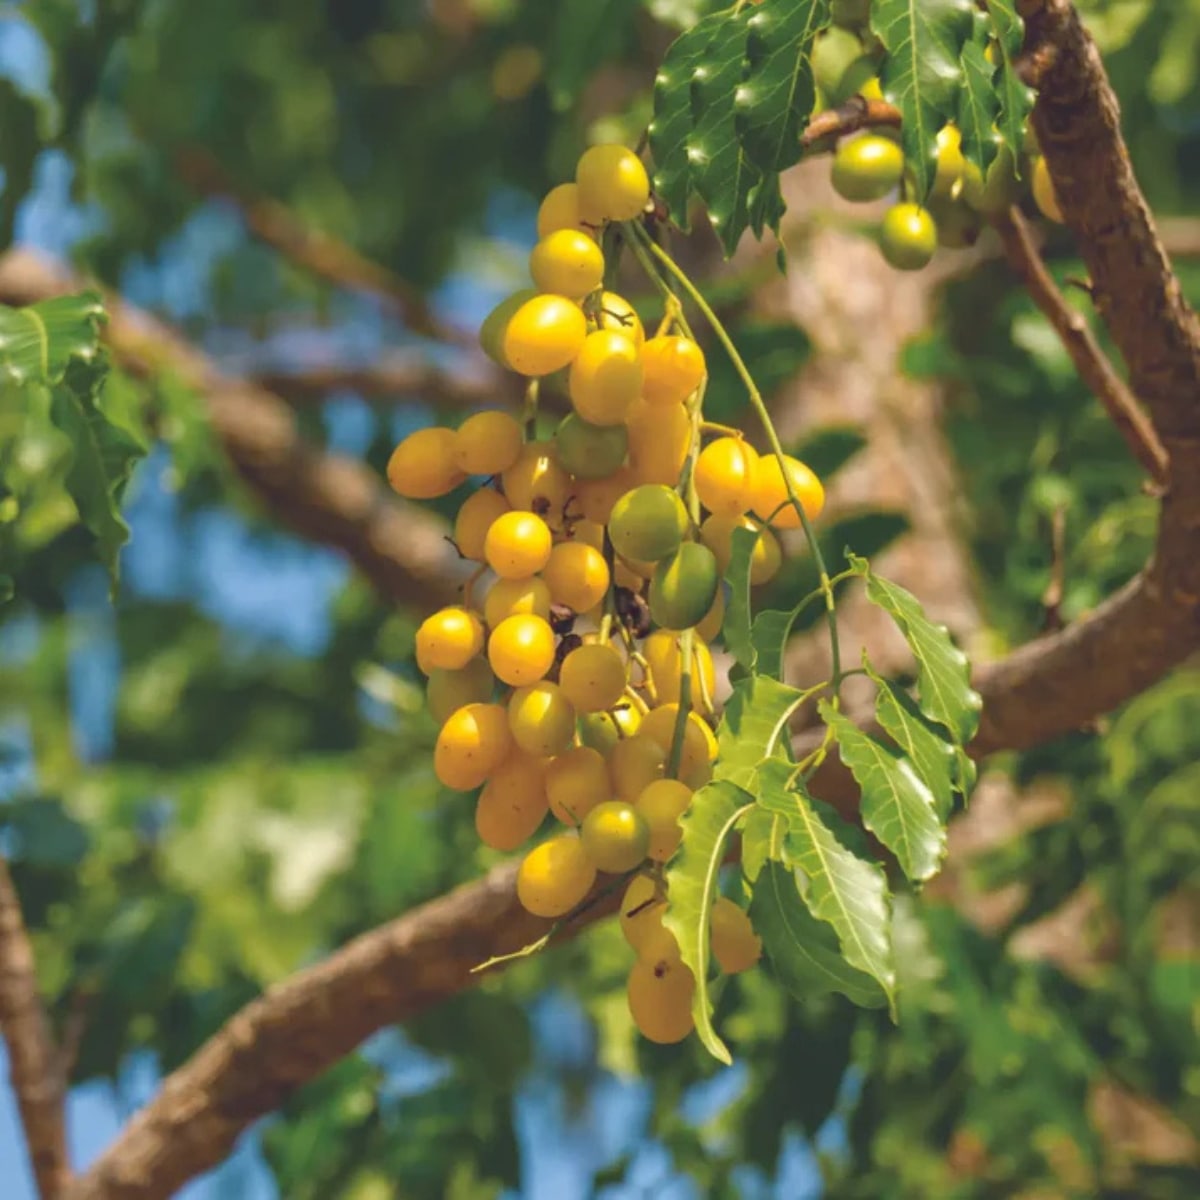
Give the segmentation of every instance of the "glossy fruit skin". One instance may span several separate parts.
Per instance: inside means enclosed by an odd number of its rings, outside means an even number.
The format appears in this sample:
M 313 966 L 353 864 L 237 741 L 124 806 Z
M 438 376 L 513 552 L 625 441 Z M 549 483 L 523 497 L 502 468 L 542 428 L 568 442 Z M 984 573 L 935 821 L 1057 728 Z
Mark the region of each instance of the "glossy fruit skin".
M 713 956 L 724 973 L 733 974 L 746 970 L 755 965 L 761 957 L 762 947 L 761 939 L 755 934 L 749 917 L 737 904 L 725 897 L 717 897 L 710 918 L 711 948 Z
M 879 200 L 888 194 L 900 184 L 904 170 L 904 160 L 902 148 L 891 139 L 876 134 L 867 134 L 840 142 L 835 154 L 831 174 L 832 187 L 845 199 L 855 202 L 865 202 Z
M 548 621 L 551 601 L 548 587 L 540 577 L 535 576 L 522 579 L 498 579 L 487 592 L 484 604 L 484 618 L 489 629 L 494 629 L 507 617 L 520 614 L 534 614 Z
M 679 702 L 682 659 L 678 643 L 678 635 L 659 630 L 650 634 L 643 643 L 642 652 L 650 667 L 659 705 Z M 715 670 L 711 654 L 703 644 L 695 643 L 693 653 L 693 682 L 692 691 L 693 703 L 699 707 L 699 694 L 698 679 L 703 681 L 705 695 L 712 697 L 715 690 Z
M 558 528 L 561 523 L 563 510 L 573 490 L 570 478 L 557 460 L 551 442 L 530 442 L 525 444 L 516 462 L 501 475 L 501 483 L 505 495 L 514 509 L 537 513 L 553 528 Z
M 690 971 L 681 963 L 658 962 L 651 964 L 639 959 L 632 968 L 627 985 L 627 1000 L 631 1015 L 638 1029 L 648 1040 L 660 1044 L 677 1044 L 688 1036 L 694 1028 L 691 1006 L 696 983 Z
M 684 776 L 689 775 L 717 758 L 717 741 L 711 729 L 695 711 L 690 711 L 685 726 L 679 772 Z M 665 755 L 669 757 L 673 743 L 679 708 L 677 703 L 669 702 L 655 707 L 644 717 L 639 728 L 639 735 L 649 737 L 657 742 Z
M 667 753 L 653 739 L 639 734 L 618 741 L 608 754 L 608 766 L 614 792 L 617 798 L 633 804 L 648 784 L 664 777 Z
M 596 870 L 578 837 L 572 834 L 561 834 L 535 847 L 526 856 L 517 871 L 517 895 L 522 906 L 533 915 L 545 918 L 556 918 L 572 910 L 583 900 L 595 881 Z
M 728 570 L 732 554 L 732 533 L 739 528 L 746 528 L 758 532 L 758 538 L 752 553 L 750 569 L 750 583 L 757 586 L 770 581 L 779 570 L 782 563 L 782 551 L 778 540 L 769 527 L 760 525 L 751 518 L 720 517 L 714 514 L 704 520 L 700 532 L 701 541 L 712 551 L 722 575 Z
M 455 519 L 453 538 L 458 550 L 465 558 L 480 562 L 484 560 L 486 535 L 491 526 L 498 517 L 511 510 L 505 497 L 494 489 L 485 487 L 472 494 L 461 506 Z
M 505 357 L 503 347 L 504 333 L 512 317 L 525 303 L 539 295 L 535 288 L 528 288 L 519 290 L 498 303 L 491 311 L 482 323 L 479 336 L 480 345 L 490 359 L 506 369 L 510 369 L 510 365 Z
M 639 484 L 656 484 L 672 488 L 678 483 L 691 446 L 691 420 L 684 405 L 654 406 L 640 397 L 631 408 L 626 420 L 629 439 L 629 458 L 634 481 Z
M 539 239 L 543 239 L 553 232 L 566 229 L 587 231 L 583 226 L 579 210 L 578 186 L 573 182 L 558 185 L 550 190 L 543 199 L 537 214 L 537 233 Z
M 1064 223 L 1064 218 L 1050 173 L 1044 158 L 1040 156 L 1034 160 L 1032 168 L 1032 192 L 1035 203 L 1042 215 L 1055 223 Z
M 608 590 L 610 578 L 608 566 L 602 553 L 590 545 L 574 541 L 566 541 L 554 546 L 543 572 L 543 577 L 549 586 L 553 603 L 564 605 L 577 613 L 586 613 L 602 601 Z
M 884 216 L 880 230 L 880 244 L 885 260 L 896 270 L 919 270 L 929 263 L 937 249 L 937 229 L 933 218 L 927 210 L 909 202 L 893 205 Z
M 626 465 L 619 468 L 609 476 L 595 480 L 579 480 L 574 489 L 576 506 L 586 519 L 601 525 L 607 524 L 613 507 L 619 498 L 636 485 L 631 468 Z
M 692 797 L 692 790 L 678 780 L 664 778 L 648 785 L 638 798 L 635 806 L 645 822 L 649 833 L 647 856 L 655 862 L 664 863 L 668 861 L 680 844 L 682 833 L 677 821 L 687 809 Z
M 434 749 L 434 771 L 441 784 L 454 790 L 469 791 L 481 785 L 514 750 L 505 707 L 490 703 L 473 703 L 456 710 L 447 720 L 439 733 Z
M 598 330 L 588 334 L 571 364 L 568 383 L 569 396 L 577 414 L 592 425 L 609 426 L 623 423 L 631 407 L 640 394 L 643 381 L 643 372 L 638 349 L 632 340 L 619 332 Z
M 863 45 L 858 37 L 847 29 L 832 27 L 817 38 L 813 44 L 811 59 L 816 84 L 831 106 L 842 104 L 865 87 L 874 78 L 876 69 L 873 60 L 863 52 Z
M 547 812 L 547 799 L 543 781 L 543 764 L 540 759 L 518 752 L 509 756 L 493 773 L 485 784 L 476 804 L 475 827 L 482 843 L 502 853 L 515 850 L 536 832 Z
M 614 874 L 632 870 L 645 860 L 650 834 L 644 819 L 631 804 L 615 800 L 605 802 L 592 809 L 584 819 L 580 836 L 588 854 L 599 870 Z
M 721 437 L 711 442 L 702 449 L 696 461 L 693 478 L 701 504 L 712 513 L 727 516 L 739 516 L 749 510 L 753 497 L 754 479 L 759 457 L 755 449 L 742 439 L 734 437 Z
M 532 614 L 518 614 L 505 619 L 491 631 L 487 646 L 488 660 L 498 680 L 515 687 L 522 687 L 539 681 L 546 675 L 553 663 L 555 650 L 554 635 L 549 623 L 540 617 Z
M 936 139 L 937 150 L 935 175 L 930 196 L 943 198 L 951 196 L 963 176 L 967 164 L 961 149 L 961 133 L 955 125 L 946 125 L 939 132 Z
M 544 376 L 569 365 L 580 351 L 587 333 L 586 321 L 582 309 L 570 299 L 557 295 L 543 294 L 526 301 L 509 319 L 504 329 L 501 346 L 504 360 L 514 371 L 527 376 Z
M 471 703 L 485 703 L 491 700 L 495 685 L 495 679 L 487 660 L 477 656 L 459 670 L 434 669 L 430 671 L 426 692 L 427 704 L 435 720 L 440 724 L 444 723 L 455 710 Z
M 645 341 L 644 327 L 636 311 L 627 299 L 614 292 L 604 291 L 600 295 L 598 308 L 592 324 L 593 328 L 616 332 L 634 342 L 636 346 L 641 347 Z
M 579 300 L 601 286 L 604 270 L 604 260 L 600 248 L 592 237 L 579 230 L 561 229 L 547 235 L 534 248 L 530 256 L 530 273 L 535 283 L 541 291 Z
M 648 403 L 656 406 L 669 405 L 686 401 L 704 379 L 706 372 L 705 356 L 698 344 L 688 338 L 664 335 L 651 338 L 642 346 L 642 360 L 644 376 L 643 395 Z
M 404 438 L 391 453 L 386 470 L 389 485 L 401 496 L 410 499 L 432 499 L 444 495 L 463 482 L 467 476 L 456 465 L 456 439 L 453 431 L 440 427 L 431 427 L 415 431 Z
M 569 653 L 562 663 L 559 676 L 560 686 L 579 713 L 601 712 L 610 708 L 620 700 L 626 684 L 627 673 L 624 661 L 614 647 L 600 643 L 585 643 Z
M 717 639 L 721 634 L 725 612 L 725 598 L 723 588 L 719 586 L 714 601 L 707 614 L 696 626 L 696 633 L 704 641 L 710 643 Z
M 819 517 L 824 507 L 825 499 L 824 489 L 820 481 L 807 465 L 789 455 L 784 455 L 782 467 L 778 457 L 771 453 L 761 457 L 755 469 L 752 508 L 755 515 L 779 529 L 794 529 L 802 527 L 801 518 L 790 501 L 784 474 L 785 469 L 808 520 L 813 522 Z
M 621 930 L 627 942 L 640 955 L 640 947 L 659 925 L 667 907 L 665 894 L 653 878 L 640 873 L 631 880 L 623 896 L 619 912 L 619 919 Z
M 689 522 L 686 509 L 678 495 L 669 487 L 659 484 L 645 484 L 633 489 L 620 498 L 613 507 L 609 520 L 609 535 L 616 552 L 627 558 L 649 562 L 656 562 L 675 553 L 688 529 Z
M 626 221 L 639 216 L 645 208 L 650 196 L 649 178 L 642 162 L 634 152 L 619 144 L 606 144 L 590 148 L 581 156 L 576 169 L 579 207 L 582 218 L 590 224 L 599 224 L 605 221 Z
M 490 526 L 484 539 L 484 552 L 487 563 L 498 576 L 507 579 L 523 579 L 535 574 L 545 567 L 551 556 L 553 545 L 552 534 L 546 522 L 532 512 L 510 511 L 499 516 Z
M 450 606 L 437 611 L 426 618 L 418 628 L 415 640 L 416 661 L 419 669 L 428 676 L 433 669 L 456 670 L 464 668 L 483 649 L 483 627 L 477 614 L 460 606 Z
M 493 475 L 501 473 L 515 463 L 521 451 L 523 437 L 520 423 L 509 413 L 491 410 L 474 414 L 466 419 L 455 433 L 455 458 L 458 469 L 469 475 Z
M 544 758 L 562 753 L 568 749 L 574 737 L 576 715 L 573 706 L 556 684 L 544 680 L 537 683 L 516 689 L 507 701 L 510 730 L 517 747 L 528 755 Z
M 578 479 L 588 480 L 606 477 L 616 471 L 624 462 L 628 447 L 628 432 L 623 424 L 600 426 L 589 423 L 576 413 L 570 413 L 560 423 L 555 434 L 556 453 L 561 466 Z
M 707 547 L 695 542 L 684 542 L 673 557 L 659 562 L 650 584 L 649 599 L 651 614 L 657 624 L 666 630 L 680 631 L 693 627 L 706 616 L 714 601 L 720 582 L 720 574 L 715 557 Z
M 545 767 L 544 780 L 550 810 L 559 821 L 570 827 L 577 827 L 597 805 L 611 799 L 613 794 L 606 761 L 599 751 L 589 746 L 578 746 L 569 749 L 553 758 Z

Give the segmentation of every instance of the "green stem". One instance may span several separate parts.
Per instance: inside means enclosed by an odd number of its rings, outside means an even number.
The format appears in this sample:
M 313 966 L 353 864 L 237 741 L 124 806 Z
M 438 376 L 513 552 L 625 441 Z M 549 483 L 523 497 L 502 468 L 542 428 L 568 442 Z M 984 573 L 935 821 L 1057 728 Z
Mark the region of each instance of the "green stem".
M 680 635 L 681 674 L 680 683 L 679 706 L 673 731 L 671 747 L 666 768 L 666 775 L 670 778 L 678 778 L 688 718 L 691 708 L 691 670 L 694 647 L 694 629 L 689 628 Z
M 825 603 L 831 648 L 832 688 L 836 695 L 842 678 L 840 648 L 834 595 L 826 564 L 814 531 L 784 464 L 785 453 L 766 405 L 745 363 L 724 326 L 698 289 L 668 253 L 654 241 L 638 223 L 627 223 L 626 227 L 632 230 L 630 245 L 645 268 L 645 257 L 652 256 L 689 296 L 703 315 L 727 353 L 746 389 L 750 400 L 762 424 L 772 451 L 780 462 L 781 473 L 790 502 L 798 515 L 818 572 Z

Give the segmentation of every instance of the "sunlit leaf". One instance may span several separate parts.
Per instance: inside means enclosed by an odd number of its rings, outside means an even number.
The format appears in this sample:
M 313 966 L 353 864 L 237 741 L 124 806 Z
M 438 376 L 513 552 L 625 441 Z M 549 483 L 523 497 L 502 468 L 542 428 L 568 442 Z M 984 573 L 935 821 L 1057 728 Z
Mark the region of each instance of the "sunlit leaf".
M 717 778 L 733 782 L 741 787 L 750 787 L 761 760 L 772 754 L 786 752 L 787 745 L 786 730 L 788 721 L 805 697 L 802 692 L 767 676 L 753 675 L 738 681 L 727 701 L 717 732 L 719 755 L 715 770 Z

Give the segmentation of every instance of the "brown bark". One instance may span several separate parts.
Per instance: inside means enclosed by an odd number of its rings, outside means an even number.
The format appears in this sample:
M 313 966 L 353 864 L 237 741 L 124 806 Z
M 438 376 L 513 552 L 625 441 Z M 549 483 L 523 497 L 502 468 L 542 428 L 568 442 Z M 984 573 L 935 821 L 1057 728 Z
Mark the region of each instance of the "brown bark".
M 71 1178 L 67 1157 L 63 1105 L 63 1079 L 44 1009 L 39 998 L 33 952 L 6 860 L 0 856 L 0 1030 L 7 1046 L 10 1076 L 41 1200 L 58 1200 Z

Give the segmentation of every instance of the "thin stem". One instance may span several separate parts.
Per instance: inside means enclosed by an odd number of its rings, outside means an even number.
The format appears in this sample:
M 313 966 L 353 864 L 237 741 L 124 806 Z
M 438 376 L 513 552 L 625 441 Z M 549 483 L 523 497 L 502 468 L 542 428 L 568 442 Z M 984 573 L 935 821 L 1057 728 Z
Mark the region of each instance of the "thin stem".
M 671 747 L 666 768 L 666 775 L 671 778 L 678 778 L 688 718 L 691 708 L 691 672 L 694 642 L 694 628 L 689 628 L 680 635 L 679 645 L 681 658 L 681 668 L 679 706 L 673 731 Z
M 628 223 L 633 231 L 631 245 L 637 251 L 638 246 L 659 262 L 695 303 L 728 354 L 733 365 L 747 390 L 749 398 L 762 424 L 772 451 L 780 463 L 781 473 L 789 499 L 799 518 L 821 580 L 821 589 L 825 596 L 826 615 L 830 638 L 832 671 L 831 687 L 836 695 L 842 677 L 840 648 L 834 595 L 824 558 L 810 521 L 796 492 L 794 484 L 784 464 L 785 454 L 766 405 L 745 363 L 722 323 L 695 285 L 667 252 L 661 247 L 637 223 Z
M 729 426 L 724 424 L 703 420 L 700 427 L 702 433 L 713 433 L 739 439 L 743 438 L 743 432 L 735 427 Z

